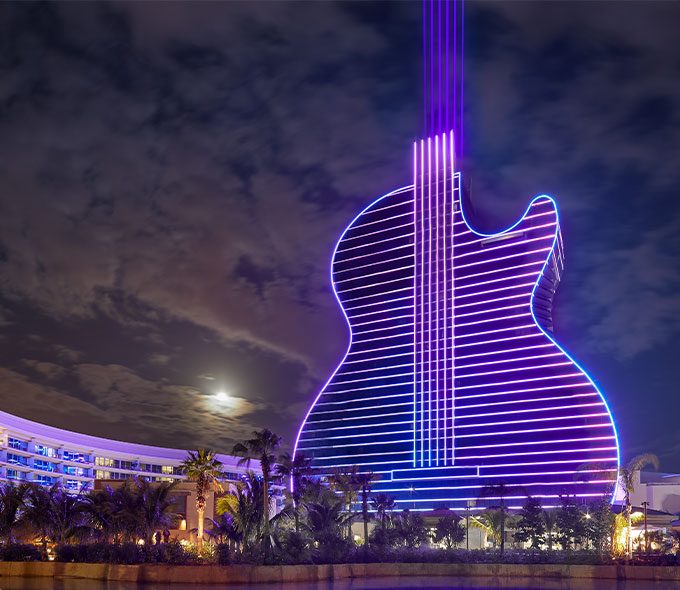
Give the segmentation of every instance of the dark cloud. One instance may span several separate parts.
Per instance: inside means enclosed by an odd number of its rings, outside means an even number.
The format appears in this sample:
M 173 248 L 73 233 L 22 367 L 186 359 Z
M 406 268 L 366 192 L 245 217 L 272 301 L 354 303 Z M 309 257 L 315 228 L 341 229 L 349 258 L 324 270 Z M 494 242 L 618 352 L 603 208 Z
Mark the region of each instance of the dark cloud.
M 307 404 L 345 351 L 347 332 L 328 285 L 328 260 L 337 237 L 353 215 L 376 196 L 409 182 L 409 144 L 420 131 L 420 10 L 417 3 L 172 3 L 155 3 L 7 4 L 0 18 L 0 329 L 13 346 L 2 358 L 2 409 L 63 426 L 128 439 L 191 447 L 204 443 L 228 449 L 231 441 L 258 426 L 272 426 L 291 440 Z M 640 391 L 620 374 L 644 375 L 659 368 L 648 360 L 661 350 L 677 350 L 678 312 L 678 117 L 680 52 L 676 39 L 677 6 L 672 3 L 467 2 L 466 155 L 463 166 L 472 184 L 481 226 L 508 224 L 535 194 L 552 193 L 559 199 L 567 248 L 567 267 L 556 310 L 557 334 L 599 378 L 625 431 L 627 450 L 645 446 L 651 425 L 634 423 Z M 210 396 L 227 389 L 239 401 L 236 408 L 213 407 Z M 671 374 L 650 382 L 652 400 L 675 385 Z M 668 412 L 652 409 L 661 429 L 670 428 Z

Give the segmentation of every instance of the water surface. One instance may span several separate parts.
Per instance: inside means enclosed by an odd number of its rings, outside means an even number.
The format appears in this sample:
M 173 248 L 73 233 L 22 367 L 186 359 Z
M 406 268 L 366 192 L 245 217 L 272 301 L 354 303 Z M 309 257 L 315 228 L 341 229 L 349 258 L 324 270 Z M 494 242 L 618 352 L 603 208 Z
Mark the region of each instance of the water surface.
M 89 580 L 57 580 L 49 578 L 0 578 L 0 590 L 201 590 L 392 590 L 477 590 L 481 589 L 518 590 L 663 590 L 680 587 L 679 583 L 671 582 L 595 580 L 570 579 L 566 580 L 559 580 L 548 578 L 502 578 L 416 577 L 405 577 L 401 578 L 380 578 L 358 579 L 314 583 L 209 585 L 193 584 L 144 584 L 113 582 L 100 582 Z

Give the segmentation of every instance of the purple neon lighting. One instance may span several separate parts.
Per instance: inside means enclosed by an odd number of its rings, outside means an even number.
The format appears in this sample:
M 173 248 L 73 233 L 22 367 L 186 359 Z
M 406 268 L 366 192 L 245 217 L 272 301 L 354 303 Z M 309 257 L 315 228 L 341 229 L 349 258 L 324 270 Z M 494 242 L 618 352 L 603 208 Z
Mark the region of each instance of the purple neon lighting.
M 457 327 L 461 328 L 480 324 L 506 321 L 510 319 L 515 319 L 525 317 L 531 317 L 531 313 L 521 313 L 502 317 L 498 318 L 491 318 L 483 320 L 479 320 L 472 322 L 461 323 L 457 323 Z
M 408 212 L 398 214 L 390 217 L 367 223 L 358 225 L 352 227 L 351 230 L 352 231 L 373 225 L 382 224 L 388 221 L 402 217 L 408 216 L 413 217 L 413 211 L 406 211 Z M 356 236 L 351 238 L 344 238 L 347 240 L 356 239 Z M 397 206 L 403 206 L 401 205 L 394 205 Z M 405 227 L 403 226 L 397 226 L 400 227 Z M 358 237 L 363 237 L 362 235 Z
M 514 453 L 487 454 L 476 456 L 466 456 L 467 460 L 476 459 L 482 459 L 506 457 L 522 457 L 532 455 L 545 455 L 545 450 L 539 451 L 525 451 Z M 581 449 L 575 449 L 551 450 L 549 454 L 582 453 L 589 453 L 595 451 L 606 451 L 615 450 L 617 447 L 608 446 L 604 447 L 593 447 Z M 543 462 L 532 462 L 533 465 L 537 464 L 568 463 L 568 462 L 581 464 L 587 462 L 600 462 L 608 459 L 599 458 L 583 459 L 584 458 L 565 460 L 554 460 Z M 484 466 L 489 468 L 503 466 L 507 466 L 506 462 L 501 464 L 487 465 Z
M 498 455 L 498 467 L 512 467 L 519 482 L 550 487 L 556 482 L 531 482 L 532 473 L 557 475 L 563 472 L 539 470 L 556 462 L 540 457 L 553 454 L 582 462 L 618 462 L 618 440 L 608 405 L 592 380 L 554 340 L 537 318 L 537 285 L 560 279 L 562 250 L 559 221 L 553 200 L 543 196 L 533 200 L 520 220 L 497 236 L 523 225 L 512 243 L 487 244 L 477 253 L 470 233 L 481 236 L 467 225 L 463 202 L 456 198 L 458 177 L 448 179 L 449 137 L 433 136 L 430 140 L 414 143 L 414 185 L 411 189 L 412 233 L 400 223 L 406 214 L 389 215 L 391 205 L 370 210 L 387 209 L 390 220 L 372 219 L 365 234 L 352 233 L 352 238 L 367 238 L 353 257 L 366 271 L 360 278 L 349 259 L 335 261 L 332 275 L 353 271 L 353 277 L 332 283 L 337 301 L 347 293 L 388 290 L 362 297 L 370 303 L 342 308 L 350 328 L 350 343 L 343 363 L 353 370 L 335 369 L 339 378 L 328 391 L 329 399 L 347 396 L 343 401 L 319 403 L 319 419 L 311 418 L 318 439 L 305 438 L 302 428 L 295 444 L 328 452 L 341 445 L 349 454 L 315 458 L 319 466 L 335 467 L 342 458 L 370 470 L 379 465 L 450 465 L 455 451 L 460 465 Z M 376 238 L 391 230 L 404 242 L 392 250 L 398 255 L 385 261 L 385 250 L 376 251 Z M 458 256 L 479 256 L 472 263 L 458 264 L 449 254 L 461 232 L 465 233 Z M 458 382 L 456 386 L 460 408 L 452 437 L 454 393 L 449 387 L 456 364 Z M 548 377 L 509 380 L 503 377 L 543 369 L 549 369 Z M 381 440 L 370 441 L 381 453 L 363 453 L 355 446 L 373 435 Z M 506 333 L 512 330 L 531 330 L 527 333 L 466 343 L 467 339 Z M 529 284 L 481 290 L 485 285 L 496 285 L 522 278 L 533 279 Z M 464 386 L 465 378 L 478 379 L 496 376 L 499 381 Z M 475 300 L 495 292 L 512 293 L 524 289 L 523 295 Z M 520 443 L 496 442 L 496 436 L 531 438 Z M 506 455 L 527 456 L 523 463 L 502 462 Z M 577 426 L 546 427 L 575 420 L 591 423 Z M 382 432 L 371 433 L 367 418 L 382 426 Z M 553 240 L 550 248 L 535 248 L 536 240 Z M 373 348 L 352 351 L 359 338 Z M 499 256 L 500 248 L 512 246 L 519 251 Z M 389 290 L 401 280 L 411 284 L 402 290 Z M 521 453 L 496 453 L 505 448 L 528 449 Z M 526 220 L 533 217 L 549 218 L 532 226 Z M 568 483 L 577 493 L 585 490 L 582 483 Z M 500 429 L 504 432 L 474 433 L 474 429 Z M 593 455 L 616 449 L 617 457 Z M 359 215 L 347 230 L 362 226 Z M 493 417 L 517 419 L 481 423 Z M 545 414 L 563 411 L 566 415 L 548 418 Z M 449 494 L 450 502 L 461 502 L 461 496 Z M 332 431 L 337 435 L 320 436 L 321 429 Z M 402 273 L 407 278 L 380 281 Z M 427 147 L 427 163 L 418 159 Z M 425 504 L 436 499 L 423 497 L 417 499 Z M 384 403 L 396 399 L 409 399 L 403 403 Z M 484 438 L 491 444 L 471 445 Z M 576 436 L 557 438 L 562 431 Z M 343 283 L 356 287 L 342 291 Z M 408 372 L 410 358 L 416 370 Z M 351 323 L 361 315 L 362 324 Z M 395 340 L 407 338 L 410 345 Z M 599 430 L 605 436 L 591 436 Z M 412 318 L 407 312 L 411 303 Z
M 499 350 L 501 351 L 496 351 L 479 353 L 471 354 L 457 357 L 460 359 L 475 358 L 482 356 L 488 356 L 500 354 L 508 354 L 508 350 Z M 542 344 L 528 346 L 515 348 L 514 347 L 513 352 L 516 352 L 526 350 L 534 350 L 532 349 L 551 347 L 551 345 L 547 343 Z M 468 365 L 464 365 L 464 367 Z
M 494 364 L 499 364 L 511 362 L 517 362 L 525 360 L 532 360 L 542 358 L 547 358 L 557 356 L 561 356 L 561 353 L 550 353 L 543 355 L 534 355 L 526 357 L 519 357 L 515 358 L 498 360 L 481 362 L 482 363 L 473 363 L 459 366 L 460 369 L 465 369 L 473 367 L 482 366 L 486 366 Z
M 468 420 L 477 419 L 481 417 L 496 416 L 502 416 L 516 414 L 520 414 L 553 411 L 564 409 L 563 406 L 553 406 L 549 407 L 515 410 L 510 410 L 499 412 L 493 412 L 470 415 L 471 416 L 460 416 L 460 420 Z M 578 408 L 598 406 L 603 405 L 602 401 L 593 403 L 579 404 L 570 405 L 569 408 Z M 473 426 L 484 426 L 481 424 L 476 424 Z M 541 398 L 534 401 L 543 401 Z M 546 418 L 546 420 L 551 420 L 554 418 Z M 550 398 L 553 399 L 564 399 L 562 398 Z M 567 418 L 559 418 L 563 420 Z
M 508 255 L 503 256 L 492 259 L 476 261 L 471 263 L 467 263 L 463 265 L 456 265 L 456 269 L 460 270 L 464 268 L 468 268 L 474 266 L 478 266 L 484 264 L 488 264 L 521 256 L 525 256 L 533 254 L 543 253 L 552 251 L 550 247 L 546 247 L 524 252 L 519 252 Z M 517 245 L 516 243 L 511 245 Z
M 345 311 L 335 287 L 331 265 L 330 280 L 334 296 L 338 304 L 341 309 L 350 333 L 349 342 L 345 353 L 341 361 L 333 372 L 308 409 L 299 429 L 295 441 L 293 454 L 296 455 L 302 433 L 305 425 L 310 416 L 315 405 L 319 400 L 324 391 L 332 381 L 336 373 L 343 364 L 349 353 L 352 346 L 352 329 L 350 321 Z M 370 204 L 358 214 L 341 235 L 335 245 L 332 258 L 334 259 L 337 251 L 338 246 L 341 242 L 345 234 L 352 225 L 358 219 L 377 202 L 410 189 L 410 187 L 402 187 L 386 194 L 380 197 Z
M 597 396 L 596 392 L 590 392 L 588 393 L 569 395 L 553 396 L 516 400 L 503 401 L 499 402 L 486 402 L 482 404 L 473 404 L 461 405 L 460 407 L 461 413 L 468 409 L 481 408 L 486 408 L 494 406 L 505 406 L 513 404 L 526 404 L 543 402 L 548 401 L 563 401 L 566 399 L 572 399 L 576 398 Z M 521 410 L 524 411 L 533 411 L 531 410 Z M 542 409 L 536 411 L 543 411 Z M 462 419 L 465 416 L 461 416 Z
M 336 262 L 339 264 L 345 264 L 352 261 L 365 258 L 379 256 L 388 253 L 407 248 L 410 248 L 410 244 L 403 244 L 398 246 L 376 251 L 363 255 L 350 257 Z
M 538 365 L 530 367 L 523 367 L 504 369 L 492 371 L 476 373 L 461 375 L 460 378 L 478 377 L 481 376 L 499 374 L 510 372 L 533 370 L 542 369 L 548 367 L 564 366 L 572 363 L 566 361 L 564 362 L 557 363 Z M 495 384 L 489 384 L 494 386 Z

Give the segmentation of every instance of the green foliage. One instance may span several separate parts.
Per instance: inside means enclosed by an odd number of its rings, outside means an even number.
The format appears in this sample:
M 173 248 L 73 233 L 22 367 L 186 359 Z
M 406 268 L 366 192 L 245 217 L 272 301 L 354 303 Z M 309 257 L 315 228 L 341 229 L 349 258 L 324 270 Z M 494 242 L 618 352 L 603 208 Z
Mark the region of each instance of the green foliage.
M 76 544 L 67 544 L 57 545 L 55 552 L 56 561 L 83 563 L 112 563 L 123 564 L 164 563 L 178 565 L 186 565 L 198 562 L 198 557 L 193 551 L 185 549 L 179 542 L 174 542 L 151 545 L 140 545 L 136 543 L 124 543 L 120 544 L 106 543 Z
M 411 548 L 416 548 L 426 543 L 428 539 L 428 534 L 424 519 L 420 513 L 405 510 L 393 518 L 393 526 L 395 533 L 395 540 L 398 545 L 402 545 Z
M 0 535 L 6 544 L 12 543 L 13 539 L 13 531 L 20 523 L 23 511 L 26 507 L 26 499 L 31 485 L 25 484 L 14 485 L 12 482 L 0 487 Z
M 541 539 L 541 544 L 547 547 L 548 551 L 552 551 L 557 531 L 557 511 L 553 508 L 548 510 L 542 510 L 541 516 L 544 532 Z
M 233 539 L 238 546 L 241 552 L 254 551 L 261 544 L 263 535 L 263 520 L 265 512 L 264 494 L 265 490 L 263 479 L 256 476 L 253 472 L 249 471 L 243 481 L 236 484 L 223 496 L 216 501 L 216 512 L 220 515 L 227 515 L 231 520 L 235 535 Z
M 585 534 L 585 521 L 584 514 L 571 498 L 563 495 L 560 506 L 556 510 L 556 524 L 558 529 L 557 540 L 563 549 L 570 550 L 574 548 L 576 544 L 580 543 Z
M 482 529 L 486 534 L 488 539 L 490 539 L 494 547 L 501 545 L 505 524 L 507 517 L 505 509 L 501 508 L 488 508 L 478 515 L 474 516 L 470 519 L 471 526 Z
M 41 559 L 42 555 L 40 550 L 35 545 L 15 543 L 6 544 L 0 545 L 0 561 L 37 561 Z
M 458 546 L 465 538 L 465 530 L 461 523 L 461 517 L 453 513 L 438 519 L 433 538 L 436 544 L 444 544 L 447 549 L 452 549 Z
M 529 497 L 520 511 L 519 516 L 515 523 L 515 528 L 514 539 L 520 542 L 529 542 L 531 548 L 539 548 L 546 530 L 543 518 L 543 511 L 539 499 Z
M 599 553 L 603 554 L 609 549 L 611 549 L 611 543 L 615 528 L 615 517 L 610 504 L 605 498 L 592 503 L 588 507 L 585 519 L 584 528 L 584 535 L 591 547 Z

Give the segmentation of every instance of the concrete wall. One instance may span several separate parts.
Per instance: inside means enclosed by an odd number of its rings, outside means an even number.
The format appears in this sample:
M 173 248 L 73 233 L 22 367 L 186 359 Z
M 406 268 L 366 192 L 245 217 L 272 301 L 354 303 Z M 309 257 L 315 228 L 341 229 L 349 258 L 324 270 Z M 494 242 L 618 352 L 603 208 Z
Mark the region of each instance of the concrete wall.
M 245 584 L 291 582 L 301 583 L 340 579 L 403 576 L 420 576 L 549 578 L 554 579 L 564 578 L 650 580 L 674 582 L 673 586 L 680 585 L 680 567 L 603 565 L 596 566 L 576 565 L 464 564 L 430 564 L 406 563 L 274 566 L 254 566 L 246 565 L 218 566 L 206 565 L 198 566 L 138 565 L 82 564 L 47 562 L 0 562 L 0 578 L 16 576 L 21 577 L 77 578 L 82 579 L 133 582 L 227 584 Z

